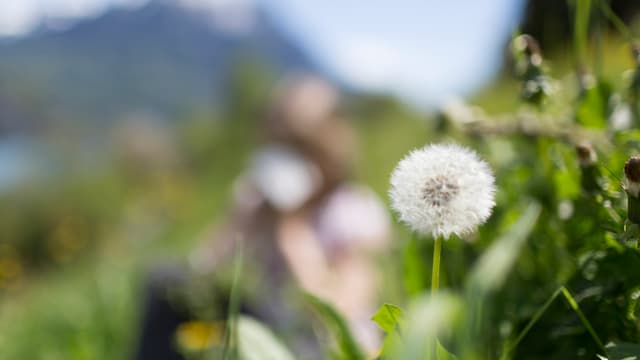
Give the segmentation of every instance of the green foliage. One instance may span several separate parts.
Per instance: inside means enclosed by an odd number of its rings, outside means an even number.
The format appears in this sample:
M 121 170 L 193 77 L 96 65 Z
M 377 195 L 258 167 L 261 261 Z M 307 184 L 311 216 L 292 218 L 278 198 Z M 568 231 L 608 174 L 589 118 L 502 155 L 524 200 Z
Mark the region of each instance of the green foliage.
M 518 221 L 512 225 L 509 231 L 495 243 L 478 261 L 473 270 L 465 287 L 465 293 L 457 295 L 449 292 L 440 292 L 429 296 L 424 294 L 412 304 L 407 315 L 403 315 L 403 311 L 394 305 L 384 304 L 372 318 L 387 333 L 382 354 L 394 354 L 389 358 L 416 359 L 424 359 L 424 355 L 428 354 L 427 358 L 444 359 L 455 356 L 445 347 L 453 346 L 457 354 L 466 359 L 477 358 L 477 351 L 484 342 L 481 325 L 486 316 L 485 311 L 492 292 L 496 291 L 506 279 L 525 241 L 530 234 L 540 214 L 540 206 L 534 202 L 524 212 Z
M 404 316 L 402 309 L 395 305 L 389 304 L 383 304 L 378 310 L 372 317 L 372 319 L 381 329 L 387 333 L 398 332 L 399 328 Z
M 338 360 L 365 360 L 366 356 L 354 338 L 347 323 L 340 313 L 334 309 L 332 305 L 321 299 L 306 292 L 305 297 L 306 301 L 314 311 L 322 320 L 329 331 L 330 335 L 337 344 L 337 347 L 332 351 L 331 358 Z
M 385 333 L 385 338 L 379 355 L 384 358 L 390 355 L 391 352 L 396 343 L 400 341 L 401 332 L 401 328 L 403 328 L 405 323 L 404 311 L 400 307 L 390 304 L 383 304 L 373 316 L 372 319 Z
M 533 228 L 540 215 L 541 209 L 540 205 L 534 202 L 526 208 L 517 222 L 513 224 L 508 232 L 493 243 L 480 258 L 472 270 L 469 276 L 469 282 L 467 285 L 469 297 L 478 299 L 478 297 L 486 296 L 501 287 L 509 273 L 527 239 L 533 230 Z
M 3 301 L 0 311 L 0 333 L 1 359 L 44 359 L 59 360 L 122 359 L 130 357 L 136 338 L 136 327 L 131 324 L 139 319 L 138 311 L 140 290 L 137 286 L 139 271 L 127 260 L 108 260 L 84 272 L 66 270 L 50 275 L 46 279 L 32 280 L 29 290 Z

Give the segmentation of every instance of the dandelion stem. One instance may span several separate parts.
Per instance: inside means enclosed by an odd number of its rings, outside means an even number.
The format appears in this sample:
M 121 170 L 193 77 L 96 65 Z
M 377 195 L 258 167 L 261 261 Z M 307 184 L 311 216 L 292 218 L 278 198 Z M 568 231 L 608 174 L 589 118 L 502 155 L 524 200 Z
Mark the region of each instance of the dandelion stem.
M 432 267 L 431 295 L 436 294 L 439 288 L 440 259 L 441 258 L 442 240 L 443 240 L 442 236 L 436 236 L 434 244 L 434 249 Z M 433 346 L 431 359 L 438 360 L 438 342 L 437 338 L 434 338 L 431 345 Z
M 440 262 L 442 245 L 442 236 L 437 236 L 434 243 L 434 248 L 432 268 L 432 274 L 431 291 L 433 295 L 438 291 L 439 285 Z

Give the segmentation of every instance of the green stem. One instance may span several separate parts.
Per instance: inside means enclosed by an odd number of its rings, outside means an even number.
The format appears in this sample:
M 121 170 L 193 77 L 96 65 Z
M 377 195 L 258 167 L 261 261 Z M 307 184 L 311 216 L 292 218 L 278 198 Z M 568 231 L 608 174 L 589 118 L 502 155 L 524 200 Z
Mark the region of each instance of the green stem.
M 640 198 L 636 197 L 631 194 L 628 194 L 628 218 L 632 223 L 636 224 L 640 224 Z
M 431 292 L 432 295 L 436 294 L 439 288 L 439 282 L 440 264 L 442 245 L 443 240 L 442 236 L 437 236 L 435 239 L 433 256 L 432 269 Z M 430 359 L 438 360 L 438 341 L 435 337 L 431 344 L 432 348 Z
M 431 291 L 433 295 L 438 291 L 439 287 L 440 260 L 441 256 L 442 242 L 442 236 L 437 236 L 435 240 L 434 247 L 433 259 L 432 268 L 432 274 Z
M 229 298 L 229 305 L 227 321 L 227 327 L 225 335 L 224 348 L 222 358 L 224 360 L 237 358 L 237 343 L 238 339 L 237 332 L 237 324 L 240 305 L 240 294 L 241 296 L 240 282 L 242 275 L 244 257 L 243 252 L 243 239 L 240 235 L 237 240 L 237 246 L 234 261 L 233 278 Z
M 574 49 L 576 61 L 580 72 L 586 64 L 589 23 L 591 4 L 591 0 L 576 0 L 574 3 L 574 39 Z
M 548 308 L 561 292 L 562 288 L 558 288 L 547 300 L 538 310 L 520 333 L 516 338 L 514 342 L 507 346 L 500 359 L 503 360 L 507 359 L 508 354 L 516 348 L 517 346 L 528 333 L 533 326 L 541 317 Z
M 577 314 L 584 326 L 590 334 L 602 352 L 606 354 L 606 350 L 604 345 L 600 339 L 590 323 L 582 311 L 579 307 L 577 303 L 568 290 L 563 286 L 561 289 L 564 296 L 570 306 Z
M 601 80 L 603 73 L 603 24 L 602 17 L 598 14 L 594 14 L 594 21 L 593 19 L 594 27 L 594 67 L 597 80 Z M 595 1 L 598 2 L 598 0 Z
M 616 29 L 625 39 L 629 41 L 633 40 L 633 34 L 629 27 L 625 24 L 611 8 L 608 3 L 604 0 L 598 1 L 600 8 L 602 12 L 609 21 L 613 24 Z
M 512 352 L 523 339 L 552 303 L 561 293 L 569 305 L 579 317 L 583 325 L 590 334 L 595 342 L 603 353 L 606 354 L 606 350 L 602 342 L 588 320 L 583 313 L 575 300 L 569 291 L 565 286 L 561 286 L 552 294 L 538 311 L 534 315 L 517 337 L 514 342 L 507 346 L 499 360 L 504 360 L 508 358 L 509 353 Z

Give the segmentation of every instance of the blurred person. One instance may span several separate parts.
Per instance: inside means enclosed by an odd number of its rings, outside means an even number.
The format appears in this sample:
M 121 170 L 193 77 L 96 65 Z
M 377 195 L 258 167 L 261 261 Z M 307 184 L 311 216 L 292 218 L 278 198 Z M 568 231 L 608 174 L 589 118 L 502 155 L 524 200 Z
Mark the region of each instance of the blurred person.
M 193 254 L 191 265 L 196 274 L 219 274 L 231 269 L 236 247 L 241 246 L 245 261 L 242 284 L 250 290 L 243 292 L 242 310 L 263 321 L 285 339 L 295 354 L 311 358 L 320 357 L 321 353 L 308 322 L 308 314 L 295 300 L 295 288 L 301 288 L 331 303 L 345 316 L 356 338 L 366 351 L 372 354 L 380 347 L 379 334 L 371 318 L 379 304 L 377 300 L 380 279 L 374 257 L 387 247 L 389 236 L 388 214 L 377 196 L 367 187 L 349 182 L 349 176 L 354 160 L 355 135 L 353 129 L 337 112 L 339 96 L 336 90 L 322 79 L 309 75 L 298 75 L 286 79 L 275 92 L 275 98 L 261 129 L 262 144 L 255 153 L 246 172 L 236 182 L 234 204 L 226 224 L 206 233 L 204 246 Z M 148 316 L 142 328 L 147 329 L 154 320 Z M 184 320 L 174 318 L 174 324 Z

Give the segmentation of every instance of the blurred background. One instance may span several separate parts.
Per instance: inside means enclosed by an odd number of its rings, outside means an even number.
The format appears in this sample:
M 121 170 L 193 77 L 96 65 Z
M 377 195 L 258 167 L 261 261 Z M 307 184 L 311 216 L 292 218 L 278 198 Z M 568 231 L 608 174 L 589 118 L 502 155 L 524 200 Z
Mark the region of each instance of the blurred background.
M 476 104 L 492 114 L 512 109 L 518 101 L 518 86 L 511 73 L 508 43 L 517 30 L 535 35 L 559 78 L 568 71 L 574 59 L 569 51 L 573 27 L 569 2 L 550 0 L 402 1 L 186 0 L 17 0 L 0 2 L 0 346 L 2 359 L 115 359 L 132 357 L 139 343 L 147 277 L 160 264 L 188 262 L 203 244 L 211 241 L 208 232 L 227 220 L 237 204 L 237 179 L 250 167 L 255 151 L 265 143 L 265 121 L 288 95 L 282 84 L 297 74 L 313 74 L 334 87 L 308 96 L 299 106 L 311 109 L 328 96 L 337 97 L 329 112 L 338 114 L 354 130 L 353 161 L 345 178 L 366 185 L 385 203 L 389 175 L 398 160 L 411 149 L 441 138 L 442 113 L 453 112 L 462 119 L 476 114 Z M 601 27 L 602 46 L 608 59 L 601 69 L 616 83 L 620 72 L 633 66 L 627 43 L 606 26 Z M 633 29 L 637 29 L 640 3 L 632 0 L 610 0 L 611 9 Z M 406 231 L 394 225 L 389 238 L 407 237 Z M 340 135 L 323 146 L 342 147 Z M 392 300 L 407 289 L 390 290 Z M 385 264 L 398 271 L 401 265 Z

